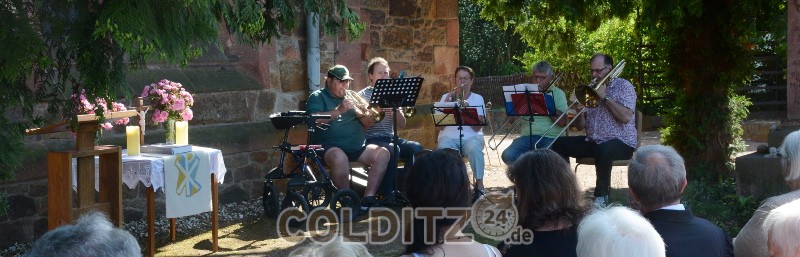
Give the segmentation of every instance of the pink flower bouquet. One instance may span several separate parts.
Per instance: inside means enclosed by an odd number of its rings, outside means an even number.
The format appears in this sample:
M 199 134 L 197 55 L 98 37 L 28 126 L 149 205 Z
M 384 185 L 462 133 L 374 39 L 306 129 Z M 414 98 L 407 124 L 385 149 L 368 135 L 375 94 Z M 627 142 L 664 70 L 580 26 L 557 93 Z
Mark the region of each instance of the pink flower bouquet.
M 82 88 L 80 94 L 72 94 L 71 97 L 73 103 L 76 108 L 75 113 L 79 115 L 83 114 L 87 114 L 104 113 L 108 110 L 108 106 L 107 102 L 104 98 L 100 98 L 96 99 L 95 103 L 91 103 L 87 98 L 84 90 Z M 124 104 L 113 102 L 111 104 L 111 111 L 115 112 L 120 111 L 126 111 L 127 109 Z M 114 125 L 127 125 L 130 121 L 129 117 L 125 117 L 114 120 Z M 113 125 L 109 122 L 105 122 L 99 125 L 106 130 L 112 129 Z
M 157 123 L 165 122 L 168 118 L 177 121 L 188 121 L 193 118 L 193 114 L 191 107 L 194 101 L 192 95 L 187 91 L 178 83 L 164 79 L 158 82 L 150 84 L 149 86 L 145 86 L 140 96 L 149 100 L 153 111 L 152 120 Z

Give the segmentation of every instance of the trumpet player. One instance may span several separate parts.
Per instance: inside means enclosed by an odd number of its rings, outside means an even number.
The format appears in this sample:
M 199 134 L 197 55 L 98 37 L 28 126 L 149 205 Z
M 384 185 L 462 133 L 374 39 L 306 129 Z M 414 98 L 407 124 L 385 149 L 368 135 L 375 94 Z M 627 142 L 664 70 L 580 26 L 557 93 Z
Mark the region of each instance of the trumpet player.
M 356 94 L 349 90 L 352 79 L 347 68 L 342 65 L 335 65 L 327 71 L 324 88 L 311 93 L 307 102 L 307 112 L 313 114 L 331 115 L 331 119 L 316 121 L 330 124 L 328 130 L 316 130 L 312 135 L 312 144 L 321 144 L 324 148 L 324 152 L 320 153 L 327 165 L 331 167 L 331 177 L 336 187 L 340 189 L 349 189 L 349 161 L 356 161 L 371 166 L 361 204 L 362 211 L 377 203 L 375 196 L 383 178 L 390 155 L 386 148 L 371 144 L 366 144 L 364 133 L 364 124 L 371 124 L 372 115 L 366 108 L 350 97 L 345 97 L 349 94 Z
M 565 94 L 561 89 L 553 85 L 548 88 L 542 88 L 550 85 L 554 74 L 552 66 L 543 60 L 535 64 L 532 69 L 532 74 L 534 82 L 540 86 L 539 90 L 548 94 L 552 94 L 556 109 L 556 116 L 534 118 L 532 124 L 526 120 L 531 118 L 524 116 L 520 131 L 521 136 L 515 139 L 502 153 L 501 157 L 504 163 L 509 165 L 526 152 L 539 148 L 544 148 L 559 136 L 560 132 L 567 122 L 566 119 L 557 120 L 560 115 L 567 111 L 567 102 Z M 547 130 L 552 126 L 555 121 L 556 126 L 548 132 Z M 517 122 L 517 119 L 509 119 L 509 122 Z M 533 128 L 528 128 L 531 124 Z M 540 143 L 536 144 L 537 140 Z
M 381 146 L 389 150 L 391 157 L 381 187 L 382 193 L 387 194 L 392 192 L 395 188 L 395 179 L 397 176 L 397 157 L 391 144 L 395 132 L 393 128 L 394 122 L 393 109 L 384 107 L 383 111 L 385 115 L 383 120 L 375 123 L 370 126 L 365 133 L 367 144 L 372 144 Z M 369 85 L 358 93 L 365 99 L 370 99 L 374 90 L 374 86 L 379 79 L 390 79 L 390 68 L 387 61 L 383 58 L 379 57 L 374 57 L 368 63 L 368 67 L 367 71 L 369 80 Z M 402 138 L 398 138 L 398 143 L 400 154 L 400 158 L 403 158 L 405 167 L 410 167 L 413 163 L 413 156 L 424 149 L 419 142 L 407 140 Z M 402 114 L 398 113 L 397 117 L 397 129 L 403 129 L 406 124 L 406 117 Z
M 586 129 L 586 136 L 559 137 L 552 145 L 552 149 L 568 161 L 570 157 L 580 158 L 591 157 L 595 158 L 596 184 L 594 195 L 594 204 L 600 206 L 607 204 L 610 187 L 612 164 L 614 160 L 623 160 L 630 159 L 637 145 L 637 133 L 635 121 L 636 94 L 632 84 L 627 79 L 616 78 L 601 85 L 595 90 L 601 101 L 596 108 L 590 108 L 576 118 L 575 124 L 578 129 Z M 610 56 L 603 54 L 594 54 L 589 61 L 592 81 L 600 81 L 611 72 L 613 65 L 613 60 Z M 578 111 L 584 108 L 581 104 L 577 104 Z
M 442 128 L 438 136 L 438 142 L 437 149 L 447 148 L 460 149 L 462 155 L 468 158 L 475 180 L 474 195 L 473 200 L 484 193 L 483 177 L 484 173 L 484 138 L 481 126 L 465 126 L 459 134 L 459 128 L 455 126 L 447 126 Z M 457 86 L 452 92 L 444 94 L 441 98 L 439 102 L 459 102 L 464 105 L 469 106 L 484 106 L 484 99 L 481 95 L 471 92 L 470 90 L 474 80 L 474 72 L 471 67 L 463 66 L 456 67 L 454 74 Z M 485 119 L 485 114 L 483 108 L 477 108 L 480 121 Z M 458 138 L 463 135 L 461 140 Z

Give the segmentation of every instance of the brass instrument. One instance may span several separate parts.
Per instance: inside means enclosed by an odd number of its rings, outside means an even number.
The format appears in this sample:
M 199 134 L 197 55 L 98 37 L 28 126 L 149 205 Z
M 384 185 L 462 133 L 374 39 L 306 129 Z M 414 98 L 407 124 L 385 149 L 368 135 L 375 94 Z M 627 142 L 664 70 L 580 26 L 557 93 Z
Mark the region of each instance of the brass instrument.
M 413 107 L 400 107 L 399 110 L 405 118 L 409 118 L 415 115 L 416 113 L 416 108 L 412 106 Z
M 569 121 L 561 130 L 558 135 L 559 136 L 570 127 L 575 120 L 589 108 L 595 108 L 599 106 L 603 100 L 597 93 L 597 91 L 601 86 L 608 85 L 616 78 L 617 78 L 624 68 L 626 63 L 624 59 L 615 65 L 607 75 L 598 81 L 594 78 L 589 85 L 579 86 L 576 88 L 573 94 L 576 98 L 568 107 L 568 110 L 572 109 L 577 102 L 587 107 L 582 109 L 574 115 L 575 118 Z M 543 134 L 544 135 L 551 131 L 562 118 L 568 117 L 568 112 L 563 112 L 556 120 Z M 555 140 L 548 144 L 546 148 L 550 148 Z M 535 144 L 536 145 L 541 141 L 541 137 Z
M 504 132 L 502 132 L 506 125 L 509 125 L 508 122 L 512 117 L 507 117 L 501 126 L 501 127 L 496 130 L 492 130 L 492 135 L 488 141 L 489 148 L 493 150 L 497 150 L 499 146 L 507 137 L 511 131 L 515 131 L 523 119 L 518 119 L 512 124 L 510 128 Z M 557 83 L 562 77 L 563 73 L 559 73 L 544 87 L 540 87 L 540 92 L 545 92 Z M 498 143 L 497 141 L 493 146 L 493 141 L 496 141 L 494 136 L 498 136 L 496 132 L 505 133 Z
M 354 109 L 356 112 L 357 116 L 370 115 L 372 116 L 375 122 L 379 122 L 384 119 L 385 115 L 383 111 L 379 106 L 375 105 L 370 105 L 369 102 L 362 97 L 357 93 L 351 90 L 346 90 L 345 99 L 350 99 L 354 101 L 356 105 Z
M 447 101 L 450 102 L 454 102 L 458 103 L 458 105 L 462 107 L 467 106 L 466 101 L 466 99 L 464 99 L 464 92 L 463 88 L 466 84 L 462 84 L 457 87 L 454 87 L 448 95 Z M 459 95 L 456 94 L 456 89 L 459 89 L 457 88 L 461 88 L 461 94 Z

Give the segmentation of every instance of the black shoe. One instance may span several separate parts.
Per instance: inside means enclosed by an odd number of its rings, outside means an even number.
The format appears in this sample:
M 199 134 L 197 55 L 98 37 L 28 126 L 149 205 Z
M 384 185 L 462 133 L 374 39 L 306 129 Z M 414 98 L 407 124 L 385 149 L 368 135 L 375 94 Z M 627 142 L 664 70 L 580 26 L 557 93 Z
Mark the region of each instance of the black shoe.
M 473 203 L 477 201 L 480 198 L 486 195 L 483 189 L 475 188 L 473 193 L 473 197 L 472 201 Z
M 376 197 L 374 196 L 369 196 L 361 199 L 361 202 L 360 207 L 362 212 L 365 212 L 369 210 L 369 208 L 374 207 L 375 207 L 378 205 L 378 201 Z

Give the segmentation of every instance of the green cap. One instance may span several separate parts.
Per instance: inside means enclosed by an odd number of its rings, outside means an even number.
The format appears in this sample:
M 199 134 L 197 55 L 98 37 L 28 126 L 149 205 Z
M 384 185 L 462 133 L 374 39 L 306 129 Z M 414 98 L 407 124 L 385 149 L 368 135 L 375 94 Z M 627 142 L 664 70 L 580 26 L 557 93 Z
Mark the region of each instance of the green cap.
M 327 75 L 328 77 L 332 77 L 336 78 L 340 80 L 353 80 L 352 76 L 351 78 L 348 70 L 345 66 L 341 65 L 336 65 L 327 70 Z

